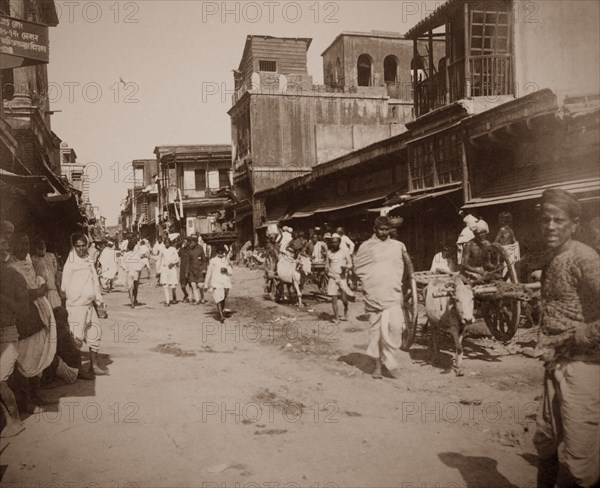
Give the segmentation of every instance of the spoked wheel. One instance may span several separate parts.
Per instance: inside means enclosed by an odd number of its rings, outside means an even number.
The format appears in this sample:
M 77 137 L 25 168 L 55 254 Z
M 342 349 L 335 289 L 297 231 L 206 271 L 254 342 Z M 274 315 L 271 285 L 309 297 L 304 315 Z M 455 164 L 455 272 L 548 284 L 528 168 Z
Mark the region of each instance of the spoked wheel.
M 412 280 L 411 287 L 404 296 L 404 308 L 406 324 L 406 331 L 403 337 L 401 349 L 408 351 L 414 342 L 416 336 L 418 317 L 418 298 L 416 281 Z
M 503 342 L 508 342 L 513 338 L 517 331 L 520 317 L 520 301 L 517 299 L 511 298 L 507 299 L 490 300 L 484 310 L 484 318 L 489 330 L 496 339 Z
M 483 305 L 483 314 L 486 325 L 494 337 L 498 340 L 505 342 L 510 341 L 516 333 L 519 324 L 521 312 L 521 304 L 518 298 L 506 297 L 502 297 L 500 292 L 499 296 L 489 300 Z M 514 263 L 511 263 L 509 257 L 504 249 L 500 244 L 495 243 L 490 246 L 489 255 L 489 261 L 495 265 L 494 272 L 499 274 L 498 278 L 507 283 L 518 284 L 518 279 L 515 272 Z

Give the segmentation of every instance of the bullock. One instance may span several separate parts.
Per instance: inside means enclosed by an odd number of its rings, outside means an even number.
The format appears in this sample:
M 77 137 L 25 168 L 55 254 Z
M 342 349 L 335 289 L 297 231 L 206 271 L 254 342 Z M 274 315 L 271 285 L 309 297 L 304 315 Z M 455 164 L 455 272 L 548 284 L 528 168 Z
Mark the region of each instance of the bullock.
M 309 258 L 305 256 L 301 256 L 296 259 L 290 257 L 284 254 L 281 254 L 277 263 L 277 277 L 279 281 L 278 286 L 278 295 L 283 297 L 283 288 L 286 284 L 288 288 L 288 293 L 291 298 L 291 287 L 293 287 L 298 297 L 298 305 L 302 308 L 302 287 L 306 277 L 311 273 L 311 263 Z
M 436 337 L 441 326 L 452 335 L 455 345 L 454 367 L 457 376 L 463 376 L 462 362 L 463 352 L 462 343 L 464 335 L 465 326 L 473 322 L 474 304 L 474 296 L 472 288 L 462 280 L 457 274 L 451 281 L 438 279 L 431 282 L 427 287 L 425 299 L 426 312 L 429 322 L 433 327 L 433 347 L 432 364 L 435 364 L 439 349 Z

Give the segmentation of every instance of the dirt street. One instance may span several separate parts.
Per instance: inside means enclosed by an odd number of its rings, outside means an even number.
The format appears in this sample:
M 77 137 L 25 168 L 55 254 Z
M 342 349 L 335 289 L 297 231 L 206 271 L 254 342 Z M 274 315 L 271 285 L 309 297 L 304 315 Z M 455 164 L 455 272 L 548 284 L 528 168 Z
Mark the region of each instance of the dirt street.
M 237 267 L 234 271 L 234 286 L 228 306 L 236 312 L 223 326 L 215 320 L 214 305 L 178 304 L 165 309 L 162 291 L 144 277 L 138 298 L 147 305 L 131 310 L 126 292 L 121 288 L 105 297 L 110 317 L 103 321 L 102 358 L 111 375 L 42 391 L 45 398 L 59 401 L 45 413 L 28 417 L 25 431 L 16 438 L 2 441 L 2 487 L 202 487 L 207 488 L 324 487 L 535 487 L 536 459 L 531 441 L 542 374 L 542 364 L 490 339 L 465 340 L 465 377 L 456 377 L 450 369 L 450 340 L 443 344 L 442 367 L 431 367 L 426 336 L 406 352 L 399 351 L 400 372 L 396 378 L 372 379 L 370 373 L 375 363 L 365 355 L 368 325 L 360 300 L 351 305 L 350 320 L 337 326 L 329 322 L 330 304 L 307 296 L 305 309 L 276 304 L 263 298 L 262 271 Z M 526 345 L 532 336 L 525 331 L 516 339 Z

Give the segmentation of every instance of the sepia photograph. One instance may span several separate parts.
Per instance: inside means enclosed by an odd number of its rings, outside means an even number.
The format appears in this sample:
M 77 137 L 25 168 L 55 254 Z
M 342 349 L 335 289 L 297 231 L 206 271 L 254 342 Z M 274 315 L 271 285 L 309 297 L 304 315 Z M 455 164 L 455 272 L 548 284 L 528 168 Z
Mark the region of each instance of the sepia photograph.
M 0 488 L 600 488 L 600 1 L 591 0 L 0 0 Z

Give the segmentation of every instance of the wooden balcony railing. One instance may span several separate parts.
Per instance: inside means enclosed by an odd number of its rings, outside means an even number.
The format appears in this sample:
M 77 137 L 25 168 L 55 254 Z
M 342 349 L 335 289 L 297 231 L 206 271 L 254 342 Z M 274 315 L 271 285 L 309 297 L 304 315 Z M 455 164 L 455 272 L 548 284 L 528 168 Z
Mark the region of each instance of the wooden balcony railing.
M 453 62 L 444 70 L 437 73 L 432 77 L 417 83 L 417 116 L 421 116 L 431 111 L 464 98 L 479 97 L 492 97 L 513 94 L 512 55 L 508 54 L 492 55 L 469 56 L 465 64 L 465 57 Z

